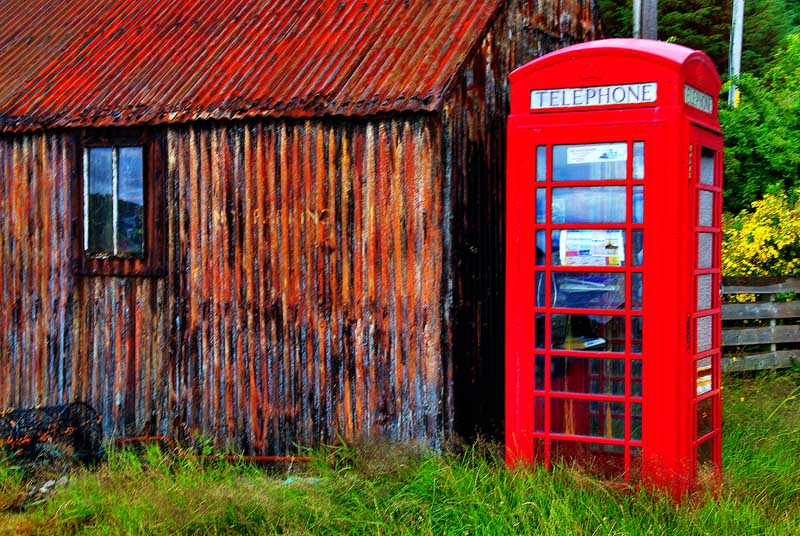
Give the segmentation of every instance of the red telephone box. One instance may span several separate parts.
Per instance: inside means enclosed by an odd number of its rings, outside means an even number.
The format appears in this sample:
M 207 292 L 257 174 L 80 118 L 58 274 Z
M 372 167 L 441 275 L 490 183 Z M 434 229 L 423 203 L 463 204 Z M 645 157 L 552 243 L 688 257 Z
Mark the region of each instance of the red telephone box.
M 717 482 L 721 473 L 720 335 L 720 249 L 722 134 L 716 115 L 720 80 L 708 55 L 681 46 L 649 40 L 615 39 L 570 46 L 527 64 L 510 74 L 511 112 L 508 122 L 506 345 L 506 443 L 508 463 L 561 460 L 578 464 L 611 479 L 669 487 L 677 497 L 705 481 Z

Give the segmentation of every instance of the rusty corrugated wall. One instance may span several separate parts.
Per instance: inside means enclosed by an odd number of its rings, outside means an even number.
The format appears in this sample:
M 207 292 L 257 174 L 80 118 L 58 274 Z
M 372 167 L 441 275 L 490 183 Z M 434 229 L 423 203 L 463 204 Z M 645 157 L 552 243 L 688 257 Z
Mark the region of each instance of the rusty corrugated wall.
M 3 303 L 0 307 L 0 406 L 46 404 L 81 398 L 99 407 L 105 418 L 106 432 L 118 434 L 149 432 L 201 433 L 250 452 L 285 452 L 295 445 L 335 439 L 336 434 L 439 441 L 444 431 L 441 349 L 442 212 L 439 128 L 429 115 L 372 121 L 263 122 L 172 127 L 161 131 L 167 150 L 167 277 L 159 278 L 72 277 L 69 254 L 71 235 L 70 195 L 77 137 L 66 133 L 0 138 L 3 186 L 0 224 Z
M 505 12 L 495 20 L 478 49 L 462 69 L 444 106 L 442 159 L 445 165 L 445 183 L 449 228 L 444 231 L 452 247 L 445 266 L 446 281 L 453 286 L 447 290 L 446 315 L 449 327 L 446 359 L 451 362 L 453 415 L 455 432 L 469 438 L 478 434 L 502 440 L 504 405 L 504 316 L 506 117 L 509 109 L 507 75 L 515 68 L 564 45 L 598 37 L 602 30 L 596 25 L 599 15 L 594 1 L 576 0 L 553 2 L 533 2 L 522 0 L 509 0 Z

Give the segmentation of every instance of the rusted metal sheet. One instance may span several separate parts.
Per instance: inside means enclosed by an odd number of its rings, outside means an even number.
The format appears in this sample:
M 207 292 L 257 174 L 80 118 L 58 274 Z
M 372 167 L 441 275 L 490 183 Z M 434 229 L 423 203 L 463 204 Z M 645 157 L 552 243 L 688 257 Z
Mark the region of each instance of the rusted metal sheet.
M 171 235 L 182 237 L 171 250 L 174 284 L 184 298 L 177 365 L 178 415 L 190 430 L 213 431 L 221 437 L 243 433 L 253 450 L 285 452 L 295 443 L 306 444 L 336 437 L 382 436 L 400 439 L 434 439 L 441 430 L 440 308 L 441 194 L 438 164 L 432 157 L 439 141 L 426 118 L 366 122 L 301 122 L 257 123 L 240 126 L 189 127 L 169 129 L 170 174 L 174 197 Z
M 503 2 L 499 0 L 452 0 L 448 1 L 412 0 L 321 1 L 275 0 L 172 1 L 0 0 L 0 83 L 0 114 L 0 128 L 7 130 L 75 126 L 121 125 L 260 116 L 364 115 L 392 111 L 432 110 L 440 104 L 448 83 Z
M 0 406 L 31 405 L 79 399 L 90 401 L 104 415 L 107 434 L 198 432 L 250 452 L 285 453 L 298 444 L 365 436 L 438 442 L 443 434 L 441 345 L 442 215 L 438 133 L 432 118 L 411 116 L 377 121 L 264 122 L 177 127 L 167 130 L 168 275 L 164 278 L 72 276 L 69 260 L 71 163 L 75 159 L 77 136 L 52 134 L 6 138 L 0 146 L 4 188 L 0 210 L 3 297 L 0 363 Z

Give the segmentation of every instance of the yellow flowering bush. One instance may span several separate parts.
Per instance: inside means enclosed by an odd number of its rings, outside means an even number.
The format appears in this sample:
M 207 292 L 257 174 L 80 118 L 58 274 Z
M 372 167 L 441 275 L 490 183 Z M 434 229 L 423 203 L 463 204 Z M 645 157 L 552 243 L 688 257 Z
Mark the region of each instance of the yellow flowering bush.
M 752 203 L 752 211 L 742 211 L 737 215 L 725 214 L 723 218 L 722 269 L 724 276 L 800 276 L 800 191 L 791 196 L 783 192 L 767 194 L 762 199 Z

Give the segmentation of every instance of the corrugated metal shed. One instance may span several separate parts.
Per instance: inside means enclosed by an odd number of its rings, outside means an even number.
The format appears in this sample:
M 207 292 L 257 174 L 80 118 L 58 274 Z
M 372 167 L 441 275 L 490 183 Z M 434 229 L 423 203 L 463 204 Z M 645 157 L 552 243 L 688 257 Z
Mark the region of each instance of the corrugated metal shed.
M 503 296 L 506 73 L 562 45 L 597 37 L 599 20 L 595 0 L 495 0 L 237 1 L 208 2 L 129 0 L 0 0 L 0 409 L 85 400 L 102 412 L 104 432 L 113 436 L 155 433 L 186 437 L 198 434 L 248 454 L 285 454 L 298 445 L 363 438 L 421 441 L 440 446 L 454 436 L 495 435 L 503 428 Z M 152 146 L 152 190 L 164 199 L 154 244 L 163 249 L 163 270 L 137 275 L 80 269 L 80 157 L 89 139 L 138 133 Z
M 167 2 L 160 0 L 0 0 L 0 121 L 0 129 L 8 131 L 71 126 L 123 125 L 262 116 L 366 115 L 387 112 L 431 110 L 439 107 L 450 82 L 503 2 L 496 0 L 403 0 L 322 1 L 272 0 L 175 0 Z

